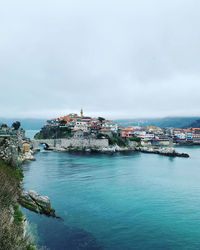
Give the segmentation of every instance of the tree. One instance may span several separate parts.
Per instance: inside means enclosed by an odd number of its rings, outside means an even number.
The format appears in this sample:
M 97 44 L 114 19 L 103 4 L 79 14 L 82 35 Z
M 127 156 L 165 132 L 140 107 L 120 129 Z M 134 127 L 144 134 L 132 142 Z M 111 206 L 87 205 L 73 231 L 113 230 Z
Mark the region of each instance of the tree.
M 102 117 L 98 117 L 98 120 L 101 122 L 106 119 Z
M 17 121 L 13 123 L 12 126 L 14 129 L 14 130 L 18 130 L 20 128 L 21 124 L 19 121 Z
M 3 124 L 2 123 L 1 128 L 7 128 L 8 127 L 7 124 Z
M 59 122 L 60 126 L 64 126 L 66 123 L 66 121 L 64 120 L 60 120 Z

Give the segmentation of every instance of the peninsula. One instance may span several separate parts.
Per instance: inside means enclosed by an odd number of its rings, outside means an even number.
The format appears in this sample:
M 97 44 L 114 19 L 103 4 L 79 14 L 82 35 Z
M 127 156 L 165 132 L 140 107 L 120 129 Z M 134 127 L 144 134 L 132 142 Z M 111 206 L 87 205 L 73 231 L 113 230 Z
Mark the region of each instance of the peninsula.
M 82 108 L 79 115 L 73 113 L 62 117 L 61 117 L 48 120 L 42 129 L 35 136 L 32 142 L 33 150 L 37 150 L 39 144 L 44 144 L 46 149 L 60 151 L 75 151 L 94 152 L 109 153 L 129 151 L 136 151 L 160 154 L 168 156 L 189 157 L 189 155 L 184 153 L 179 153 L 175 151 L 174 146 L 176 143 L 177 130 L 170 128 L 162 129 L 158 127 L 150 126 L 145 127 L 135 126 L 124 127 L 112 120 L 108 120 L 102 117 L 94 118 L 88 116 L 84 116 Z M 187 134 L 187 135 L 189 139 L 189 134 Z

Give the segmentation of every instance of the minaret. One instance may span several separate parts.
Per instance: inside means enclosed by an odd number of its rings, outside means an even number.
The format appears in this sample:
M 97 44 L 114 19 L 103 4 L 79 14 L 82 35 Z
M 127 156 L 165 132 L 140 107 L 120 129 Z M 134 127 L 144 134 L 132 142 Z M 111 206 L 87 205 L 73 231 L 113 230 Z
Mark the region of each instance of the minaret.
M 83 118 L 83 110 L 82 108 L 80 112 L 81 118 Z

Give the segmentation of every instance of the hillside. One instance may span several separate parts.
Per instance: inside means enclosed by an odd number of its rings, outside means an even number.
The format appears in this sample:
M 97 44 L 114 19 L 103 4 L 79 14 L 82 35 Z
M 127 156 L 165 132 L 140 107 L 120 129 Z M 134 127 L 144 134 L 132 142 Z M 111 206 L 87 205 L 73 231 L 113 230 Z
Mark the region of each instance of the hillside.
M 120 125 L 127 126 L 146 126 L 151 125 L 156 126 L 162 128 L 168 127 L 185 128 L 190 127 L 192 123 L 193 123 L 197 120 L 200 119 L 200 117 L 167 117 L 165 118 L 158 118 L 150 119 L 152 118 L 144 119 L 124 119 L 116 120 Z
M 9 166 L 2 161 L 0 161 L 0 208 L 0 249 L 12 250 L 15 249 L 28 250 L 32 250 L 36 248 L 30 244 L 24 236 L 24 217 L 22 213 L 19 208 L 17 201 L 20 191 L 20 183 L 23 178 L 23 173 L 21 168 L 13 168 Z
M 200 119 L 196 120 L 195 122 L 191 123 L 192 124 L 188 127 L 196 128 L 200 128 Z

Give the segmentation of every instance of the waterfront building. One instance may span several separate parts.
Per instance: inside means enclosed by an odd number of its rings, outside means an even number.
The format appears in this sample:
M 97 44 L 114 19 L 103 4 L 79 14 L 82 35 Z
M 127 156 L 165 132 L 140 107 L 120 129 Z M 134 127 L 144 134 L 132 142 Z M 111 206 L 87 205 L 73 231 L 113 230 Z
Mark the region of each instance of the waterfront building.
M 194 129 L 193 138 L 193 142 L 196 143 L 200 144 L 200 128 L 196 128 Z
M 186 137 L 186 141 L 191 142 L 193 142 L 193 132 L 192 131 L 188 131 L 185 133 Z

